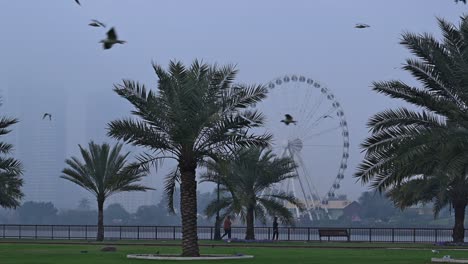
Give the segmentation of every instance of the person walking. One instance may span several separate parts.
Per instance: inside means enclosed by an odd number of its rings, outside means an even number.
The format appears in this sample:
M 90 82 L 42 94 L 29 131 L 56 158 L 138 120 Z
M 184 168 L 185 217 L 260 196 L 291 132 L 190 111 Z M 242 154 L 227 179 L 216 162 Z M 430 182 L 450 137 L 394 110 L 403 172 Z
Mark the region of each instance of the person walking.
M 221 239 L 225 237 L 227 234 L 228 238 L 228 242 L 230 242 L 231 236 L 231 227 L 232 223 L 231 221 L 231 217 L 228 215 L 225 219 L 223 224 L 224 232 L 226 232 L 222 235 Z
M 279 232 L 278 226 L 277 217 L 274 217 L 273 226 L 273 236 L 272 240 L 275 240 L 275 236 L 277 241 L 278 240 Z

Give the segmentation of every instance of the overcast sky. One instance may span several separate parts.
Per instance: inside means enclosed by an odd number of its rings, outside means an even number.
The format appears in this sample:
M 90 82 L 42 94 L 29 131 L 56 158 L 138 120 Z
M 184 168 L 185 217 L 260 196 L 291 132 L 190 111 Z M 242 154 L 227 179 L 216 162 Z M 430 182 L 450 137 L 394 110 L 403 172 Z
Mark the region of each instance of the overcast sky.
M 92 139 L 104 142 L 106 122 L 129 115 L 129 105 L 112 91 L 112 85 L 128 78 L 136 80 L 154 88 L 157 80 L 151 68 L 151 60 L 166 66 L 172 58 L 188 63 L 197 58 L 214 64 L 236 63 L 240 71 L 237 81 L 244 83 L 265 83 L 280 75 L 294 73 L 309 76 L 327 85 L 341 103 L 348 121 L 351 145 L 349 165 L 340 191 L 356 198 L 364 188 L 351 177 L 362 156 L 358 146 L 368 134 L 365 123 L 371 115 L 384 109 L 401 105 L 398 101 L 391 100 L 370 90 L 370 82 L 395 78 L 415 83 L 406 73 L 393 67 L 399 67 L 410 54 L 398 43 L 402 31 L 429 32 L 439 36 L 436 16 L 458 23 L 459 16 L 466 12 L 467 6 L 448 0 L 321 0 L 288 1 L 270 0 L 255 1 L 249 0 L 224 1 L 218 0 L 166 0 L 81 0 L 82 6 L 76 5 L 73 0 L 0 0 L 0 86 L 8 94 L 34 94 L 38 96 L 25 96 L 20 100 L 5 103 L 6 112 L 16 114 L 24 121 L 53 107 L 58 99 L 68 103 L 66 126 L 67 140 L 67 154 L 76 153 L 76 145 Z M 104 29 L 88 27 L 89 19 L 98 19 L 115 28 L 120 38 L 129 42 L 104 51 L 98 42 L 106 35 Z M 371 28 L 360 30 L 353 28 L 356 23 L 368 23 Z

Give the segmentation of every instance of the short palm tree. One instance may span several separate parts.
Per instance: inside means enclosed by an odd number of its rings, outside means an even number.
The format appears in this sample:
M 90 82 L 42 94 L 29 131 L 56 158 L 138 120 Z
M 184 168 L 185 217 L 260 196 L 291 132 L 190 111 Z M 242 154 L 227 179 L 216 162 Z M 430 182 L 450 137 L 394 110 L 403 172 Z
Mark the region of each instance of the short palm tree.
M 263 125 L 263 117 L 259 112 L 247 109 L 267 96 L 267 89 L 262 85 L 245 86 L 232 84 L 238 70 L 231 66 L 221 67 L 211 66 L 195 61 L 190 67 L 186 67 L 180 62 L 171 62 L 168 71 L 157 65 L 152 65 L 159 79 L 157 92 L 147 91 L 145 87 L 131 81 L 126 81 L 115 87 L 115 92 L 130 102 L 136 108 L 132 113 L 139 119 L 125 119 L 111 122 L 109 126 L 109 135 L 115 138 L 127 141 L 134 145 L 146 147 L 153 152 L 141 155 L 140 161 L 142 165 L 157 165 L 158 161 L 166 159 L 175 159 L 178 163 L 177 169 L 168 179 L 168 186 L 167 191 L 172 195 L 176 181 L 180 181 L 182 232 L 182 256 L 199 256 L 199 252 L 197 232 L 197 195 L 196 169 L 202 160 L 224 149 L 228 149 L 240 146 L 267 146 L 270 139 L 270 135 L 255 135 L 249 132 L 249 128 Z
M 272 217 L 277 216 L 284 224 L 293 224 L 294 220 L 293 213 L 283 204 L 285 203 L 296 206 L 303 209 L 302 203 L 291 194 L 279 191 L 271 191 L 275 184 L 297 176 L 295 173 L 296 166 L 293 160 L 287 157 L 279 158 L 269 150 L 262 148 L 245 148 L 235 152 L 229 159 L 226 170 L 226 162 L 220 162 L 208 161 L 206 165 L 208 171 L 202 177 L 203 181 L 217 182 L 219 179 L 224 191 L 229 195 L 223 195 L 219 202 L 215 200 L 206 208 L 206 214 L 209 216 L 215 215 L 218 210 L 224 210 L 224 215 L 235 214 L 240 215 L 247 227 L 245 239 L 250 240 L 255 239 L 254 228 L 255 219 L 265 222 L 267 214 Z
M 368 123 L 372 134 L 362 145 L 365 151 L 365 159 L 360 165 L 356 175 L 363 183 L 371 183 L 372 187 L 382 191 L 388 191 L 392 199 L 402 208 L 417 203 L 431 200 L 435 202 L 435 213 L 443 206 L 449 204 L 455 209 L 455 225 L 453 231 L 453 238 L 456 243 L 464 240 L 464 211 L 468 201 L 468 193 L 464 189 L 467 185 L 468 169 L 468 21 L 465 15 L 458 27 L 442 19 L 437 19 L 444 38 L 440 42 L 428 34 L 417 35 L 410 33 L 403 34 L 402 42 L 418 59 L 407 59 L 403 68 L 421 82 L 421 87 L 414 87 L 400 81 L 374 82 L 373 89 L 378 92 L 410 103 L 419 108 L 415 110 L 404 108 L 386 110 L 373 116 Z
M 23 196 L 21 189 L 23 182 L 21 176 L 23 172 L 23 168 L 21 162 L 11 157 L 4 156 L 10 154 L 13 148 L 11 144 L 4 142 L 0 142 L 0 206 L 6 208 L 15 208 L 20 205 L 20 201 Z M 18 120 L 13 118 L 3 117 L 0 120 L 0 136 L 5 135 L 12 131 L 8 128 L 12 125 L 16 124 Z
M 95 196 L 98 204 L 98 225 L 97 240 L 101 242 L 104 238 L 104 216 L 103 211 L 105 202 L 108 197 L 119 192 L 134 191 L 146 191 L 152 189 L 141 185 L 137 183 L 149 172 L 143 168 L 136 169 L 132 164 L 128 164 L 127 159 L 129 152 L 121 155 L 122 144 L 117 144 L 112 147 L 105 143 L 101 145 L 97 144 L 91 141 L 86 149 L 79 145 L 80 150 L 84 163 L 78 157 L 73 157 L 65 161 L 69 167 L 64 169 L 61 178 L 65 179 L 72 182 L 85 189 Z

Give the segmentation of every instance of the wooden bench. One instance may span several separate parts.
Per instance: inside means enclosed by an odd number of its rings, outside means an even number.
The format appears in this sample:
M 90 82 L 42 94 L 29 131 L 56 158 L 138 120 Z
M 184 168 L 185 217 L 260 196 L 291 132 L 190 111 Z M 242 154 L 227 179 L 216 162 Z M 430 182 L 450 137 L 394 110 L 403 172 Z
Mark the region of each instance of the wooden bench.
M 335 229 L 319 229 L 319 235 L 320 241 L 322 241 L 322 237 L 328 237 L 328 241 L 330 241 L 330 237 L 347 237 L 347 241 L 349 242 L 350 240 L 350 236 L 347 229 L 339 229 L 333 228 Z

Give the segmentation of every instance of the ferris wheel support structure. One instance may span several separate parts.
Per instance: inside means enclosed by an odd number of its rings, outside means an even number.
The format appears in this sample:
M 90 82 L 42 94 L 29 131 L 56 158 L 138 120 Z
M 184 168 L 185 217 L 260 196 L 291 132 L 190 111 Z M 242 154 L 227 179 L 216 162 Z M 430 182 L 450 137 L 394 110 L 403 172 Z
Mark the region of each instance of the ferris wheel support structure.
M 256 108 L 266 116 L 265 130 L 274 136 L 273 148 L 278 156 L 287 156 L 294 160 L 297 166 L 296 171 L 297 177 L 277 185 L 267 192 L 271 194 L 275 188 L 292 194 L 303 202 L 306 208 L 306 213 L 311 220 L 322 218 L 323 212 L 328 217 L 328 200 L 334 199 L 336 191 L 341 188 L 340 183 L 344 178 L 344 173 L 347 167 L 347 161 L 349 157 L 349 132 L 344 112 L 340 104 L 330 89 L 324 85 L 311 78 L 299 75 L 285 75 L 268 82 L 269 93 L 262 102 L 258 103 Z M 294 123 L 279 122 L 287 115 L 293 117 Z M 302 214 L 295 208 L 295 213 L 299 218 Z

